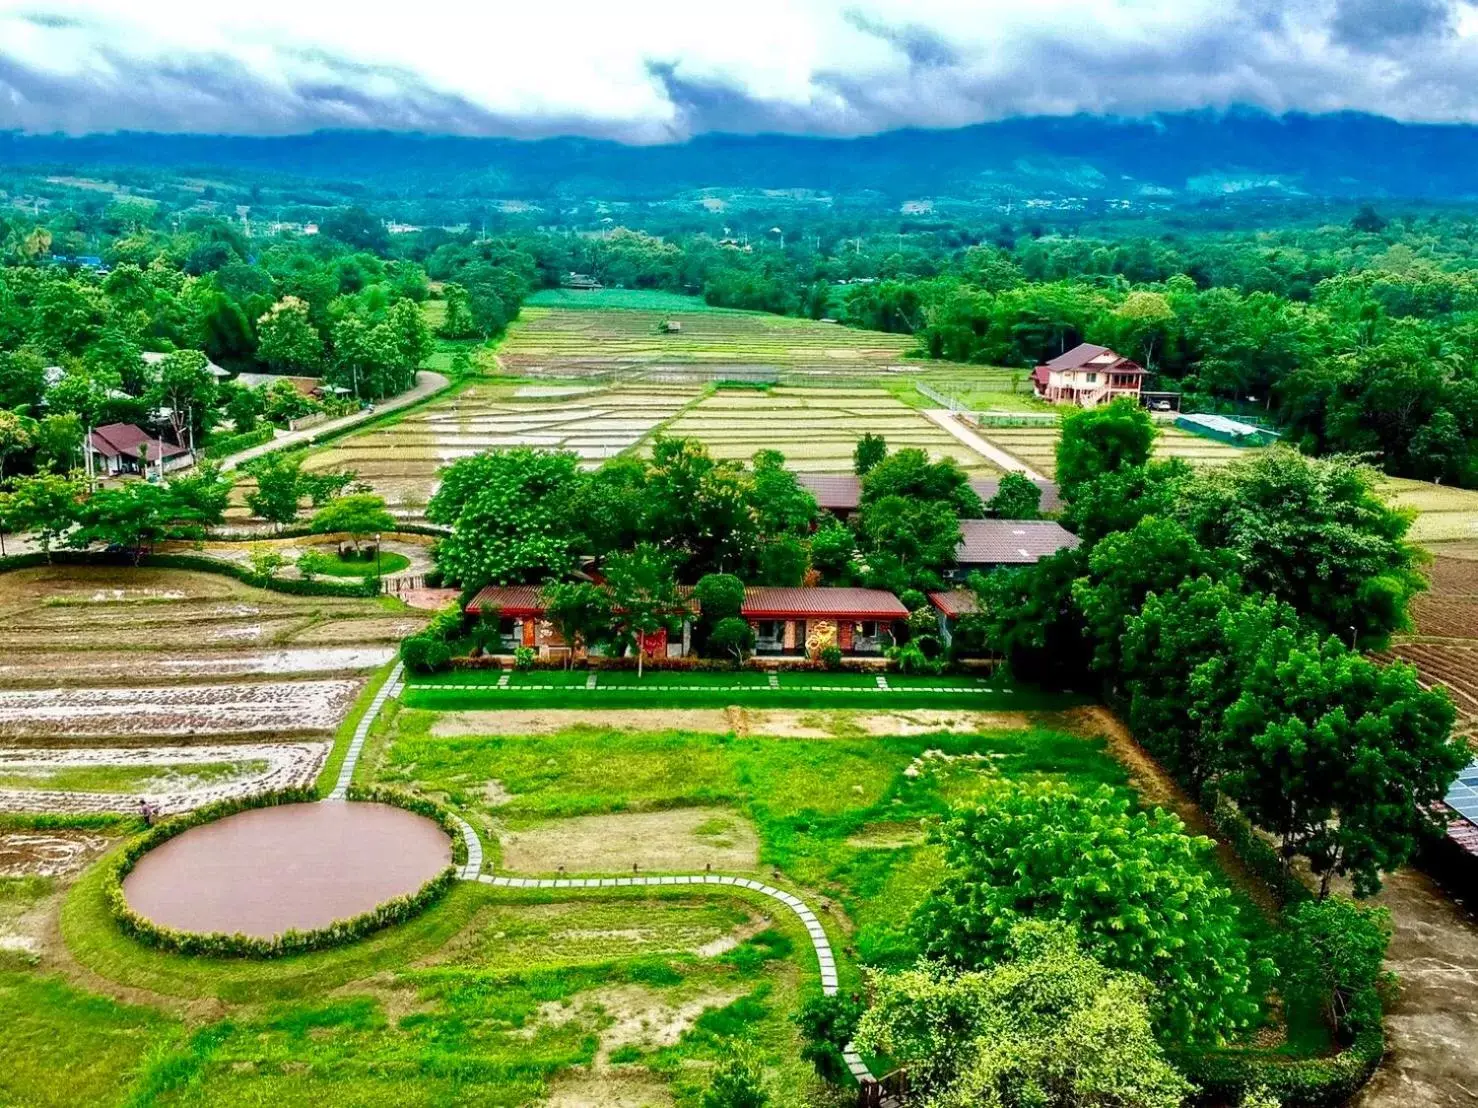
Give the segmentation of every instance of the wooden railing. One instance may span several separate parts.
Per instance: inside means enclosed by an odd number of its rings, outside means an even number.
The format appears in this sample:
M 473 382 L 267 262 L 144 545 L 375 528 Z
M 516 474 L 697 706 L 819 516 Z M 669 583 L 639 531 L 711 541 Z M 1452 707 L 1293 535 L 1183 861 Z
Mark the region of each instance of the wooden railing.
M 901 1069 L 892 1072 L 879 1079 L 866 1079 L 859 1087 L 858 1108 L 897 1108 L 906 1103 L 910 1091 L 907 1071 Z

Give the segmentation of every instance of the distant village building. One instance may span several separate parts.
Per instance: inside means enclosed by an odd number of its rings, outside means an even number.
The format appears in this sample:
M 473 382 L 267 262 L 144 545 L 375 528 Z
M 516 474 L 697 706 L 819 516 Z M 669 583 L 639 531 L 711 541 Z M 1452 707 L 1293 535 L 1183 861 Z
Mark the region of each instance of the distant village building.
M 602 285 L 597 279 L 590 275 L 581 273 L 569 272 L 561 280 L 561 288 L 592 291 L 602 289 Z
M 682 323 L 677 320 L 668 319 L 661 322 L 658 328 L 661 333 L 668 334 L 680 333 L 682 330 Z
M 190 454 L 186 448 L 151 436 L 136 425 L 117 423 L 102 426 L 92 430 L 87 448 L 92 456 L 93 471 L 105 476 L 143 473 L 145 464 L 153 471 L 169 472 L 190 463 Z
M 1087 343 L 1083 343 L 1035 368 L 1031 377 L 1037 396 L 1050 402 L 1074 404 L 1083 407 L 1093 407 L 1121 396 L 1129 396 L 1139 400 L 1146 372 L 1142 367 L 1108 348 Z

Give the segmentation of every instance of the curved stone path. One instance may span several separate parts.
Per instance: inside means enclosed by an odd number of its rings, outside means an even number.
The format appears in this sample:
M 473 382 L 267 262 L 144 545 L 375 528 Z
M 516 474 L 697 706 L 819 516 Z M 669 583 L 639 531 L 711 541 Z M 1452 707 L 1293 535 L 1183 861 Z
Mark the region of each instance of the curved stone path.
M 836 995 L 839 985 L 835 957 L 824 929 L 814 911 L 794 894 L 748 878 L 718 874 L 549 879 L 523 878 L 482 874 L 483 848 L 474 828 L 459 815 L 451 813 L 466 846 L 467 860 L 458 875 L 462 880 L 473 880 L 498 888 L 521 889 L 576 889 L 706 885 L 746 889 L 770 898 L 792 911 L 805 927 L 818 960 L 822 990 L 826 996 Z M 398 661 L 356 727 L 334 788 L 325 801 L 344 801 L 368 735 L 386 700 L 398 695 L 403 685 L 403 665 Z M 850 1042 L 842 1052 L 851 1075 L 860 1083 L 872 1079 L 872 1074 Z

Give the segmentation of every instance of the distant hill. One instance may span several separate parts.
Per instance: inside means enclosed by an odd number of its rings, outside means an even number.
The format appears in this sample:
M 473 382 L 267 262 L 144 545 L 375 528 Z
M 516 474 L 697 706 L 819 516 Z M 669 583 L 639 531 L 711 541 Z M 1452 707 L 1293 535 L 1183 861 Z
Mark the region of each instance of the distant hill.
M 269 138 L 124 133 L 78 137 L 0 134 L 0 165 L 242 170 L 397 188 L 515 197 L 596 195 L 619 199 L 651 199 L 699 188 L 816 190 L 836 194 L 872 191 L 896 199 L 921 196 L 1198 197 L 1262 192 L 1309 197 L 1464 199 L 1478 197 L 1478 126 L 1411 124 L 1359 113 L 1275 116 L 1248 109 L 1152 115 L 1136 119 L 1085 116 L 1020 118 L 945 131 L 905 130 L 852 139 L 712 134 L 674 145 L 639 147 L 573 137 L 527 141 L 358 132 L 329 132 Z

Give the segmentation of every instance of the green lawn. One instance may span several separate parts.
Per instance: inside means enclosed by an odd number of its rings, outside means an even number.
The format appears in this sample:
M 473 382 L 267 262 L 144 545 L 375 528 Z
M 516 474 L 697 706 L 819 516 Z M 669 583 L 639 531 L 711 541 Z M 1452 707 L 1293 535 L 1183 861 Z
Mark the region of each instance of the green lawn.
M 369 577 L 397 573 L 410 565 L 410 559 L 405 555 L 390 551 L 381 552 L 378 559 L 371 557 L 344 557 L 335 553 L 329 556 L 328 562 L 320 568 L 319 572 L 326 575 L 341 577 Z
M 711 1063 L 736 1037 L 752 1043 L 768 1067 L 774 1108 L 807 1108 L 827 1101 L 799 1054 L 792 1014 L 818 987 L 815 957 L 800 922 L 757 894 L 729 887 L 537 891 L 463 883 L 422 916 L 348 947 L 267 962 L 181 957 L 145 948 L 116 929 L 103 898 L 102 868 L 94 865 L 63 895 L 60 931 L 87 982 L 110 982 L 119 995 L 171 998 L 157 1007 L 124 1006 L 4 953 L 0 960 L 0 1103 L 152 1105 L 533 1105 L 564 1089 L 570 1103 L 597 1103 L 615 1081 L 634 1101 L 697 1108 Z M 491 869 L 510 864 L 515 844 L 546 837 L 560 853 L 615 842 L 618 851 L 707 849 L 746 841 L 750 861 L 735 868 L 795 890 L 817 909 L 831 934 L 844 989 L 859 988 L 861 965 L 901 966 L 916 956 L 909 915 L 941 874 L 941 857 L 924 827 L 995 782 L 1064 779 L 1080 787 L 1129 788 L 1127 773 L 1098 740 L 1070 734 L 1070 716 L 1017 717 L 1025 726 L 979 733 L 871 737 L 848 712 L 800 713 L 793 721 L 826 737 L 808 738 L 620 729 L 616 722 L 539 734 L 498 734 L 497 716 L 453 718 L 416 707 L 423 698 L 465 698 L 470 706 L 673 708 L 701 702 L 756 704 L 773 695 L 762 672 L 610 674 L 610 691 L 519 689 L 479 695 L 458 680 L 497 680 L 493 670 L 417 685 L 377 723 L 356 779 L 404 788 L 446 801 L 481 830 Z M 1031 693 L 924 693 L 918 683 L 944 679 L 888 677 L 905 692 L 868 693 L 861 674 L 780 674 L 781 695 L 866 709 L 992 707 Z M 55 881 L 0 881 L 0 928 L 57 891 Z M 585 681 L 584 671 L 513 673 L 514 682 Z M 1247 932 L 1265 945 L 1269 924 L 1246 904 Z M 340 734 L 340 748 L 383 673 L 367 688 Z M 676 858 L 645 872 L 696 871 L 703 864 Z M 852 687 L 826 694 L 813 687 L 841 675 Z M 740 697 L 712 683 L 742 680 L 753 686 Z M 955 677 L 952 687 L 986 688 L 974 677 Z

